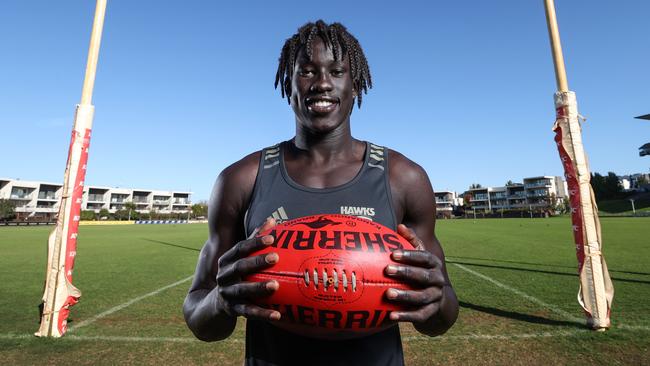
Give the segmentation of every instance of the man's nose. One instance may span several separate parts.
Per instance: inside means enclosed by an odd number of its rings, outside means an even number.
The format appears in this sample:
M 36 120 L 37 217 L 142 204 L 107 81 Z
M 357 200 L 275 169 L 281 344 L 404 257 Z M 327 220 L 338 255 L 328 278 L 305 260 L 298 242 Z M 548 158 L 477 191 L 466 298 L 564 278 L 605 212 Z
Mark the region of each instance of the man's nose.
M 321 92 L 332 91 L 333 87 L 331 80 L 328 74 L 329 73 L 320 73 L 320 74 L 311 87 L 312 91 Z

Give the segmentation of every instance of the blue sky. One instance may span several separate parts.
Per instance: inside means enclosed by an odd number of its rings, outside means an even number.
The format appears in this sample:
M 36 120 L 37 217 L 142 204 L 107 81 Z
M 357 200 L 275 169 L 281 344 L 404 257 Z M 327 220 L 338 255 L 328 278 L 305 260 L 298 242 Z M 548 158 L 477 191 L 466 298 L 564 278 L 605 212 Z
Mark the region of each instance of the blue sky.
M 272 86 L 282 43 L 308 20 L 341 21 L 358 38 L 367 54 L 375 86 L 352 116 L 352 129 L 355 137 L 394 148 L 426 168 L 435 190 L 465 190 L 470 184 L 499 185 L 533 175 L 562 175 L 562 170 L 551 130 L 554 118 L 553 97 L 555 82 L 542 1 L 413 1 L 385 2 L 367 1 L 289 2 L 151 1 L 109 0 L 93 101 L 96 109 L 86 183 L 94 185 L 194 191 L 194 201 L 207 199 L 216 176 L 225 167 L 250 152 L 292 137 L 295 125 L 291 109 Z M 1 138 L 0 177 L 61 182 L 63 175 L 75 103 L 79 102 L 94 8 L 94 0 L 42 1 L 9 0 L 0 2 L 0 134 Z M 650 159 L 638 157 L 638 147 L 650 140 L 650 122 L 632 118 L 650 112 L 650 24 L 647 20 L 650 4 L 647 0 L 612 1 L 558 0 L 556 4 L 570 87 L 577 93 L 580 112 L 588 118 L 582 134 L 593 171 L 623 173 L 648 172 Z

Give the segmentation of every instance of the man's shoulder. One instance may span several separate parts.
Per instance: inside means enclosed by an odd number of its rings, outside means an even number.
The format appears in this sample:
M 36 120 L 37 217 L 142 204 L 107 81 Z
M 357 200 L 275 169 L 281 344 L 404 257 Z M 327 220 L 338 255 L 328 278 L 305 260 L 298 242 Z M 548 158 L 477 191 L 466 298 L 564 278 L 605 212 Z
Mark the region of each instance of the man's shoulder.
M 223 169 L 217 178 L 217 182 L 215 184 L 215 189 L 219 189 L 224 190 L 231 194 L 237 191 L 243 191 L 244 194 L 248 191 L 252 191 L 257 175 L 257 171 L 259 166 L 260 156 L 262 154 L 262 150 L 258 150 L 247 155 Z
M 262 153 L 266 152 L 267 154 L 274 149 L 278 149 L 280 143 L 255 151 L 247 155 L 223 169 L 217 180 L 228 185 L 234 184 L 244 188 L 248 187 L 252 189 L 252 185 L 254 184 L 259 168 L 260 161 Z
M 428 180 L 428 176 L 425 170 L 418 164 L 401 153 L 393 149 L 387 148 L 389 154 L 389 158 L 388 160 L 391 183 L 395 183 L 408 185 L 413 183 L 420 182 L 424 179 Z
M 227 179 L 240 179 L 245 176 L 256 175 L 262 150 L 258 150 L 247 155 L 235 162 L 226 167 L 220 174 L 222 178 Z

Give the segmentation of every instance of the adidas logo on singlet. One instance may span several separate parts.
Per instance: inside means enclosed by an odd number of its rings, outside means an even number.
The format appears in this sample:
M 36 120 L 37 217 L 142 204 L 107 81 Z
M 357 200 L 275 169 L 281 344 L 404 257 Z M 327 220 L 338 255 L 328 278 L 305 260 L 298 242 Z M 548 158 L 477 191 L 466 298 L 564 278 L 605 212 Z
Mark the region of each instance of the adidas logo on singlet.
M 345 206 L 340 206 L 340 213 L 348 215 L 356 216 L 367 219 L 371 221 L 373 216 L 375 216 L 375 211 L 373 207 L 365 207 Z
M 276 223 L 279 224 L 285 221 L 289 220 L 289 219 L 284 208 L 280 207 L 274 211 L 269 218 L 271 218 L 275 219 Z

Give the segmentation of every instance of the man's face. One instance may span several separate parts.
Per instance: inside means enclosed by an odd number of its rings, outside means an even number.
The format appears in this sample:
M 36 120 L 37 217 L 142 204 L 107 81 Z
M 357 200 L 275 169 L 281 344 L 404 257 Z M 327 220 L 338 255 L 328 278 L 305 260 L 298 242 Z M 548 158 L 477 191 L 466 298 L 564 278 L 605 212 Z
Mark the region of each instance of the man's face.
M 332 49 L 327 49 L 320 37 L 315 37 L 312 46 L 312 57 L 310 61 L 303 47 L 299 52 L 293 72 L 291 103 L 298 123 L 311 132 L 328 132 L 334 130 L 348 120 L 354 103 L 354 93 L 349 62 L 346 56 L 343 60 L 335 61 Z

